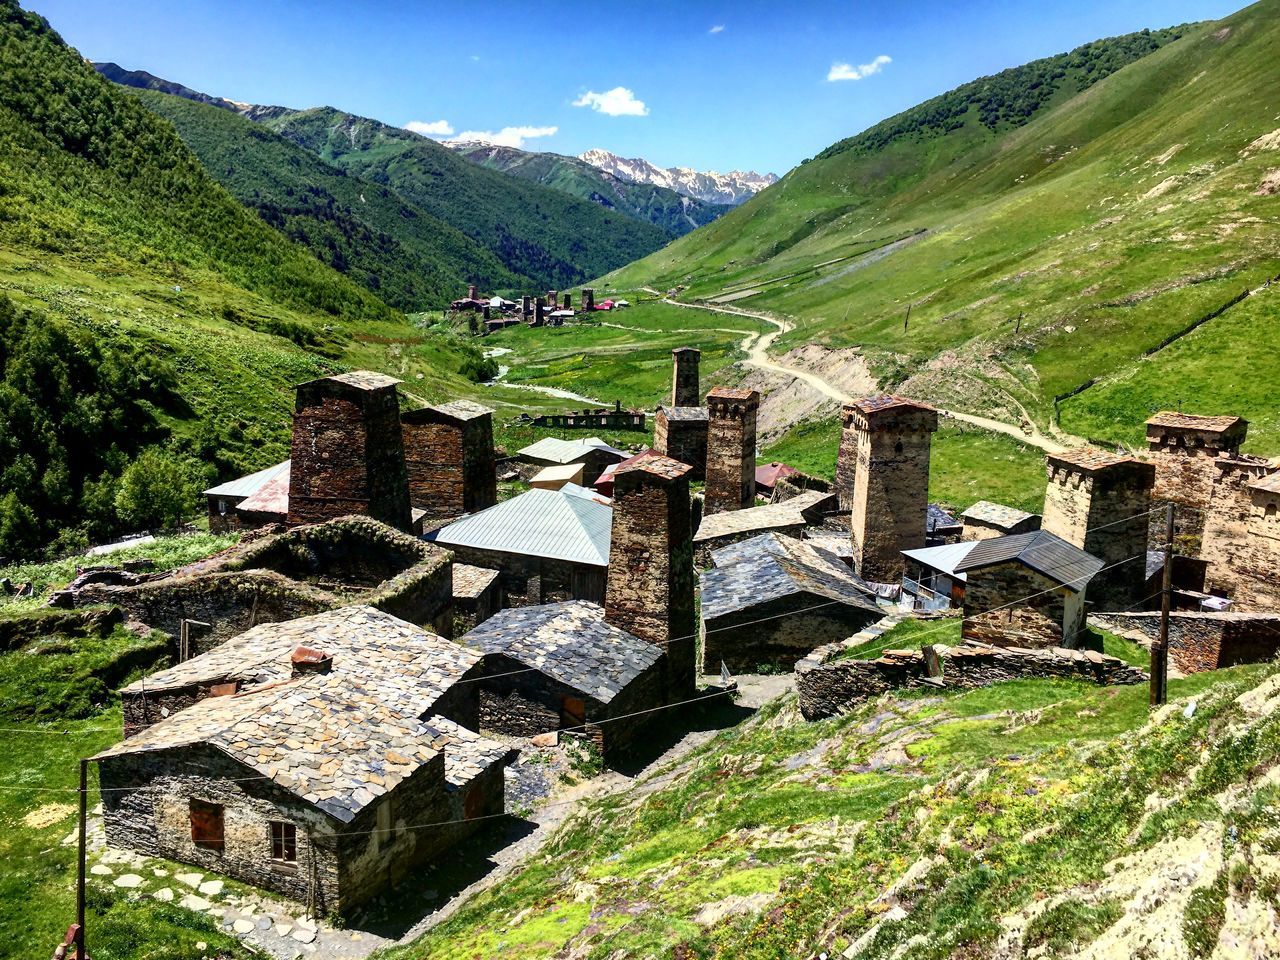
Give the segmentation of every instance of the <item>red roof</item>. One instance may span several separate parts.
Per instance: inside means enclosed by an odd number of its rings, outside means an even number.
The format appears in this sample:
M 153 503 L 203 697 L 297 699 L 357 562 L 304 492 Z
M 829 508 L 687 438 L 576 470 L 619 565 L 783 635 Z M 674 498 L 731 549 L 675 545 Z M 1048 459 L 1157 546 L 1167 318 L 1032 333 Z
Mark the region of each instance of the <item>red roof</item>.
M 773 488 L 779 480 L 800 474 L 800 471 L 782 462 L 773 462 L 766 465 L 755 467 L 755 482 L 757 486 Z

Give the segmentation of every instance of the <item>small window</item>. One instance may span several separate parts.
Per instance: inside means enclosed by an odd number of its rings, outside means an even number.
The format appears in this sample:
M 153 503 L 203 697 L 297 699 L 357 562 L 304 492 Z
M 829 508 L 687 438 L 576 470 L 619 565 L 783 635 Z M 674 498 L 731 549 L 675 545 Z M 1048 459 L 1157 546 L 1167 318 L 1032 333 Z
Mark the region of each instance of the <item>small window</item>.
M 223 805 L 195 799 L 189 801 L 189 811 L 193 844 L 198 847 L 221 852 L 224 848 L 224 809 Z
M 297 860 L 297 829 L 295 824 L 279 821 L 270 821 L 271 859 L 277 863 L 296 864 Z

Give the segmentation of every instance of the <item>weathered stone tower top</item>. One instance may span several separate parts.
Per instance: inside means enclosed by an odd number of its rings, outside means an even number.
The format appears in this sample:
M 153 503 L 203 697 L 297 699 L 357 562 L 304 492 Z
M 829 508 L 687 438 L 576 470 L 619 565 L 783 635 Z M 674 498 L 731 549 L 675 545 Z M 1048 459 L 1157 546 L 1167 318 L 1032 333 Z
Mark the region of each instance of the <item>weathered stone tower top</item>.
M 674 371 L 673 380 L 672 407 L 697 407 L 701 398 L 699 376 L 700 350 L 692 347 L 679 347 L 672 350 Z
M 1213 457 L 1223 453 L 1235 454 L 1247 435 L 1248 421 L 1238 416 L 1203 416 L 1174 412 L 1162 411 L 1146 421 L 1148 446 L 1150 450 L 1175 450 L 1187 453 L 1203 453 Z
M 493 447 L 492 410 L 472 401 L 459 400 L 403 413 L 401 418 L 411 504 L 426 511 L 429 520 L 443 520 L 482 510 L 496 503 L 496 467 Z
M 756 421 L 760 398 L 758 391 L 743 389 L 715 388 L 706 397 L 709 418 L 706 461 L 705 514 L 741 509 L 753 505 L 755 497 L 755 467 Z
M 609 571 L 605 601 L 606 621 L 640 638 L 665 648 L 667 655 L 669 700 L 682 699 L 693 691 L 695 680 L 694 572 L 689 481 L 690 466 L 653 452 L 646 452 L 621 463 L 614 474 L 614 497 Z
M 1046 491 L 1042 528 L 1104 561 L 1104 568 L 1089 585 L 1089 598 L 1098 610 L 1123 610 L 1142 600 L 1145 583 L 1145 559 L 1149 536 L 1152 489 L 1155 481 L 1155 465 L 1089 447 L 1047 456 L 1048 485 Z
M 594 310 L 595 304 L 595 292 L 593 288 L 583 288 L 581 292 L 583 309 L 587 311 Z
M 855 566 L 860 576 L 873 582 L 892 583 L 901 579 L 904 562 L 900 551 L 924 547 L 926 540 L 931 435 L 937 429 L 938 415 L 934 407 L 902 397 L 883 394 L 846 404 L 842 413 L 843 432 L 837 472 L 837 491 L 850 510 L 850 525 Z
M 288 518 L 290 523 L 315 522 L 352 514 L 366 514 L 405 531 L 411 528 L 409 495 L 396 387 L 401 381 L 379 373 L 360 371 L 316 379 L 297 387 L 292 439 Z

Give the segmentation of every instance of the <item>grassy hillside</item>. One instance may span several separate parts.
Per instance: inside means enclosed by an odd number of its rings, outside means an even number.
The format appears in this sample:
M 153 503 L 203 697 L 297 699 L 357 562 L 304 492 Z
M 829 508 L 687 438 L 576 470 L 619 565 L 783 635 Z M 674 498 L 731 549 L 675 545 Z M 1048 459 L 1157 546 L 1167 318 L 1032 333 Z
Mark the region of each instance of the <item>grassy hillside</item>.
M 619 286 L 680 287 L 685 298 L 732 298 L 735 304 L 796 318 L 796 328 L 779 347 L 811 340 L 831 346 L 861 345 L 884 384 L 963 410 L 1050 425 L 1060 409 L 1062 428 L 1109 441 L 1137 441 L 1151 408 L 1179 406 L 1205 413 L 1238 412 L 1253 420 L 1252 450 L 1280 451 L 1280 425 L 1265 390 L 1238 387 L 1272 382 L 1275 367 L 1257 334 L 1274 331 L 1278 308 L 1273 287 L 1207 322 L 1196 335 L 1206 347 L 1158 346 L 1280 272 L 1280 240 L 1273 228 L 1280 70 L 1273 54 L 1280 39 L 1280 2 L 1265 0 L 1221 22 L 1104 41 L 960 88 L 829 149 L 726 217 L 605 280 Z
M 407 311 L 443 308 L 472 282 L 486 289 L 514 289 L 526 281 L 505 268 L 493 253 L 454 228 L 412 205 L 387 187 L 361 179 L 329 165 L 292 142 L 233 112 L 165 93 L 127 88 L 150 110 L 174 124 L 181 138 L 218 182 L 265 221 L 330 266 L 371 291 L 388 304 Z
M 259 122 L 318 155 L 322 160 L 365 179 L 388 186 L 420 208 L 459 229 L 495 253 L 508 268 L 545 288 L 564 288 L 640 257 L 663 245 L 668 236 L 659 228 L 547 187 L 471 163 L 444 146 L 408 131 L 325 107 L 265 117 Z
M 682 195 L 667 188 L 625 181 L 577 158 L 550 153 L 524 151 L 509 147 L 476 143 L 457 147 L 455 152 L 477 164 L 554 188 L 659 227 L 672 238 L 682 236 L 722 215 L 732 207 L 726 205 L 709 203 Z
M 209 176 L 172 127 L 95 72 L 40 19 L 7 0 L 0 1 L 0 316 L 7 335 L 0 349 L 0 433 L 5 461 L 0 471 L 0 555 L 19 555 L 149 524 L 120 501 L 122 480 L 145 449 L 164 449 L 166 475 L 196 488 L 209 473 L 225 476 L 284 459 L 293 384 L 338 369 L 367 365 L 403 376 L 418 396 L 437 397 L 470 387 L 457 373 L 474 348 L 424 333 L 368 290 L 330 268 L 251 214 Z

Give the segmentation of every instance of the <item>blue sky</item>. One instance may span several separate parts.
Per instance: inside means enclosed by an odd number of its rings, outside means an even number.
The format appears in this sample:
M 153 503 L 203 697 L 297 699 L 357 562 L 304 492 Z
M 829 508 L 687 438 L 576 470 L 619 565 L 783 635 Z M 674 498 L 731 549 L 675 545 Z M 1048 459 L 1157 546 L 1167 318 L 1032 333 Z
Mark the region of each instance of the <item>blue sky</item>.
M 772 3 L 645 0 L 640 3 L 525 2 L 397 2 L 245 0 L 22 0 L 43 16 L 88 59 L 117 61 L 228 99 L 302 107 L 325 104 L 401 126 L 417 121 L 456 135 L 477 130 L 526 148 L 571 153 L 598 147 L 668 165 L 783 172 L 831 143 L 960 83 L 1104 36 L 1227 15 L 1242 4 L 1237 0 L 1087 0 L 1060 2 L 901 0 Z

